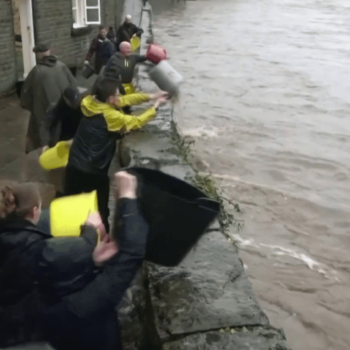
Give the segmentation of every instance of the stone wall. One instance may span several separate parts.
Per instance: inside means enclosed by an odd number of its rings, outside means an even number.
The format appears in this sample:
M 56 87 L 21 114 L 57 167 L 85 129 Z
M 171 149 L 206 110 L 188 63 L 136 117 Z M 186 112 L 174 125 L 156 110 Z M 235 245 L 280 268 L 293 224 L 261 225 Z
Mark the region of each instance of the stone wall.
M 84 60 L 92 39 L 97 35 L 99 25 L 93 26 L 93 30 L 89 33 L 77 36 L 72 36 L 72 25 L 73 21 L 72 8 L 72 0 L 33 0 L 36 42 L 50 41 L 52 46 L 52 51 L 56 56 L 70 67 L 74 67 L 81 64 Z M 114 26 L 120 22 L 120 13 L 123 0 L 101 0 L 101 16 L 102 24 L 108 26 Z
M 10 0 L 0 0 L 0 66 L 0 93 L 10 90 L 13 86 L 16 80 L 16 76 L 15 47 L 14 38 L 13 17 L 12 4 Z
M 21 33 L 21 29 L 20 18 L 19 9 L 15 0 L 12 0 L 13 11 L 14 25 L 14 32 L 16 35 L 20 35 Z
M 248 280 L 236 248 L 223 234 L 219 223 L 215 222 L 179 266 L 168 268 L 145 262 L 143 268 L 125 297 L 119 309 L 119 314 L 123 332 L 124 349 L 193 350 L 237 349 L 242 350 L 287 350 L 286 340 L 283 331 L 274 329 L 255 298 L 251 284 Z M 123 142 L 124 166 L 138 166 L 156 169 L 190 182 L 195 175 L 191 167 L 183 163 L 176 140 L 178 134 L 173 119 L 174 108 L 169 104 L 160 108 L 157 117 L 139 132 L 127 136 Z M 149 79 L 148 72 L 152 65 L 148 64 L 139 67 L 138 78 L 138 88 L 142 91 L 153 91 L 158 89 Z M 147 47 L 146 42 L 151 33 L 149 12 L 144 11 L 142 19 L 142 27 L 145 31 L 140 52 L 144 53 Z

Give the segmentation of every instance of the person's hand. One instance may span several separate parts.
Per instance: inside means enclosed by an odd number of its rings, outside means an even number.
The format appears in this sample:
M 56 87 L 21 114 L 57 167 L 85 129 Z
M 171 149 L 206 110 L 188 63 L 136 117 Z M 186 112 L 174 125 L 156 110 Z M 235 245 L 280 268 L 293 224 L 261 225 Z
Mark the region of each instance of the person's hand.
M 94 227 L 98 230 L 100 234 L 102 239 L 103 239 L 106 234 L 106 230 L 99 213 L 94 213 L 89 215 L 86 222 L 85 223 L 86 225 Z
M 89 61 L 87 60 L 85 60 L 84 63 L 85 65 L 89 65 Z
M 93 259 L 96 266 L 100 266 L 107 262 L 109 260 L 118 253 L 118 246 L 116 242 L 112 240 L 110 236 L 109 235 L 105 235 L 101 242 L 96 246 L 93 252 Z
M 158 98 L 154 104 L 154 108 L 157 108 L 155 109 L 159 108 L 159 106 L 166 103 L 167 102 L 167 98 L 165 97 L 162 97 Z
M 133 199 L 137 198 L 136 189 L 137 191 L 137 181 L 136 177 L 124 171 L 122 171 L 115 174 L 115 179 L 117 187 L 115 194 L 116 199 L 123 198 L 128 198 Z
M 169 93 L 165 91 L 159 91 L 159 92 L 152 94 L 149 95 L 150 100 L 157 100 L 162 97 L 166 97 L 167 98 L 169 97 Z

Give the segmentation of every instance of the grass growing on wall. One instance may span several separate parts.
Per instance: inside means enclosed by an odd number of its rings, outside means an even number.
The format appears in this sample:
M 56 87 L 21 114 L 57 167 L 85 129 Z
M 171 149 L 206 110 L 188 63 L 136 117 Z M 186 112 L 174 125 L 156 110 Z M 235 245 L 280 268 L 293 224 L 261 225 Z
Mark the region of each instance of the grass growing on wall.
M 209 173 L 203 173 L 194 168 L 195 176 L 191 180 L 194 185 L 202 191 L 207 194 L 208 197 L 216 201 L 220 204 L 220 212 L 219 221 L 223 232 L 231 242 L 233 238 L 227 234 L 231 226 L 232 226 L 239 230 L 243 229 L 244 223 L 240 220 L 236 219 L 231 211 L 240 212 L 239 206 L 223 196 L 219 191 L 214 179 Z M 178 148 L 183 163 L 191 165 L 192 155 L 191 156 L 192 147 L 195 141 L 188 141 L 182 138 L 177 131 L 175 124 L 173 122 L 173 139 Z M 228 209 L 230 207 L 234 209 L 229 212 Z

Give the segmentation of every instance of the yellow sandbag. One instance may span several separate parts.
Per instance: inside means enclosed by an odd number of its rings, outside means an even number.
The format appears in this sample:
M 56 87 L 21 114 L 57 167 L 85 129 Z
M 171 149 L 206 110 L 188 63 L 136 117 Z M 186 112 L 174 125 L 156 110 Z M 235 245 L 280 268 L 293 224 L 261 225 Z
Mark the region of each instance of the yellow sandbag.
M 136 51 L 140 46 L 141 42 L 140 38 L 137 36 L 136 36 L 132 38 L 131 41 L 131 47 L 132 51 Z
M 131 84 L 122 84 L 124 88 L 126 96 L 127 95 L 132 94 L 136 92 L 136 89 L 134 85 L 132 84 L 134 83 L 129 83 Z
M 93 190 L 93 192 L 59 198 L 54 200 L 51 204 L 50 209 L 50 219 L 51 233 L 54 237 L 71 236 L 75 237 L 80 236 L 81 231 L 81 227 L 86 221 L 89 215 L 98 212 L 97 192 Z
M 57 143 L 55 147 L 47 149 L 40 157 L 39 160 L 41 166 L 46 170 L 50 170 L 59 168 L 64 167 L 66 167 L 68 163 L 69 151 L 69 141 L 62 141 Z

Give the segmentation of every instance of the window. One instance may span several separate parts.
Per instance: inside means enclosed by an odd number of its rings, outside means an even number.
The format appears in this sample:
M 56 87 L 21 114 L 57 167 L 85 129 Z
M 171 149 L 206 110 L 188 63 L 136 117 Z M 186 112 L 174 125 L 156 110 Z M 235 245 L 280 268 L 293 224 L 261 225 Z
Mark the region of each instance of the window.
M 100 0 L 72 0 L 73 27 L 76 28 L 83 27 L 92 24 L 101 24 L 100 4 Z
M 85 8 L 86 10 L 86 24 L 99 24 L 101 23 L 100 18 L 100 0 L 85 0 L 86 4 Z

